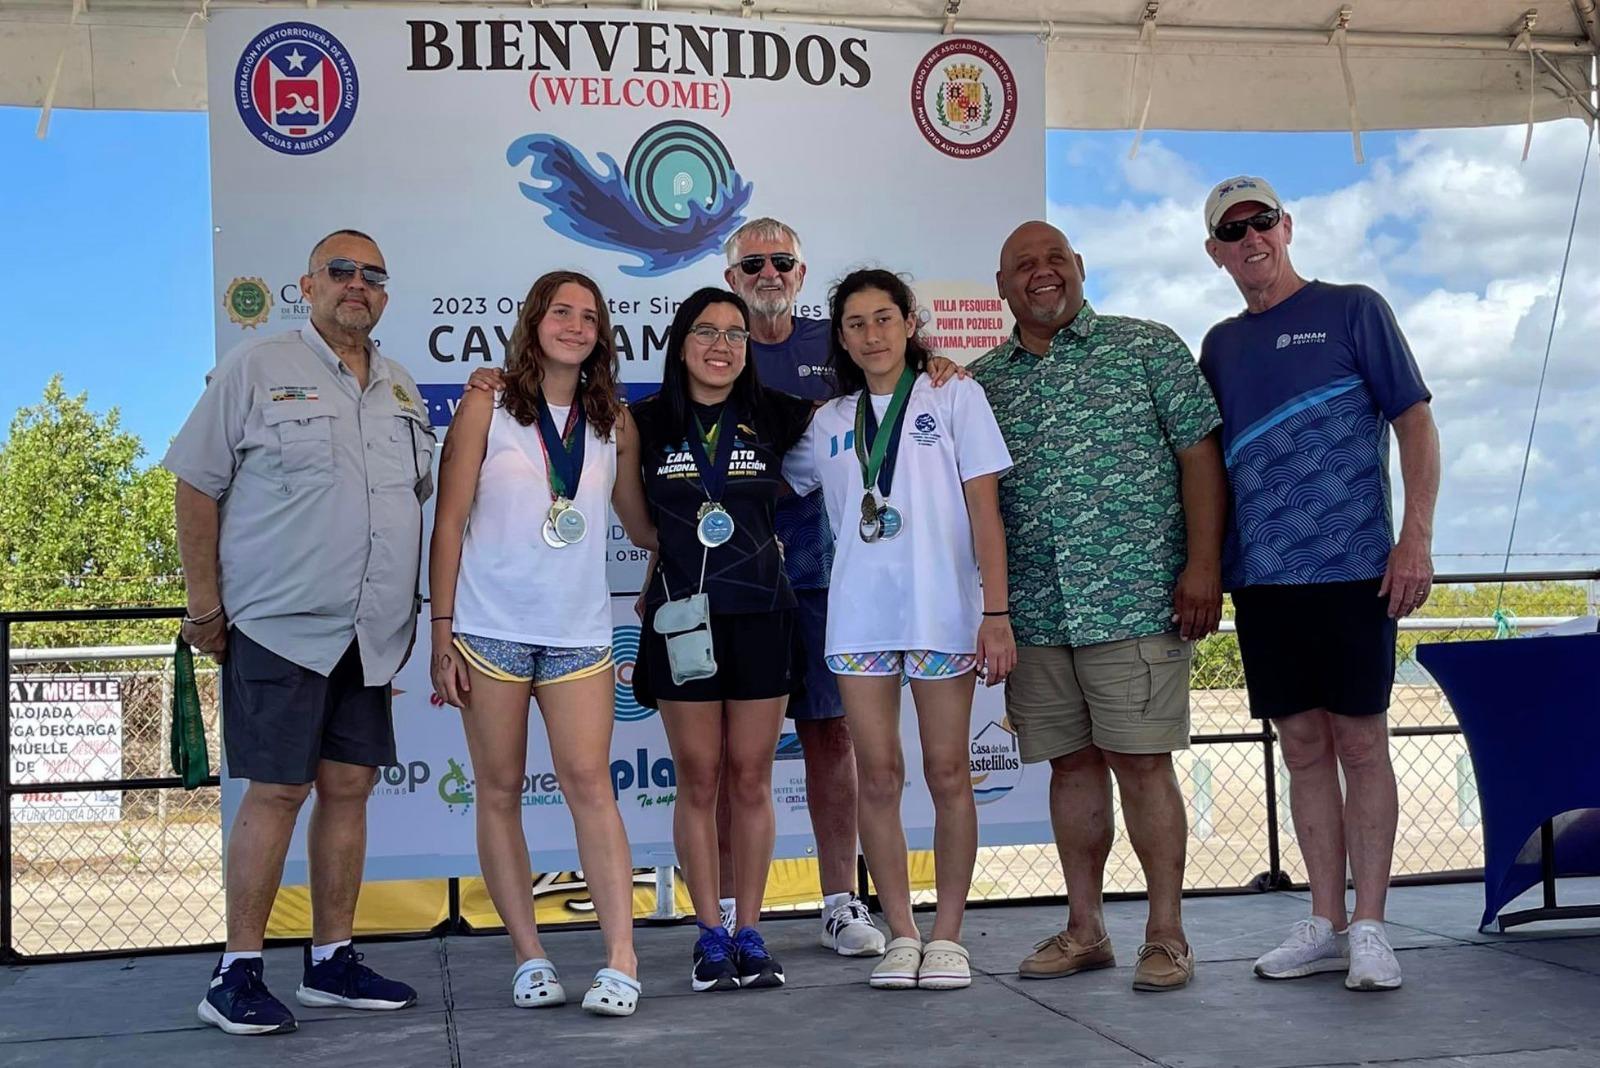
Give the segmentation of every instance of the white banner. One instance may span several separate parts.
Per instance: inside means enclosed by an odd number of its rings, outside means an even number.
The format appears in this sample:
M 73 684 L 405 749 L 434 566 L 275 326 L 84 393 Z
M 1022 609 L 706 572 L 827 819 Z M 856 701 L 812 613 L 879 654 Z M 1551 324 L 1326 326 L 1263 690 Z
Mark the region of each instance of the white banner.
M 299 328 L 308 315 L 297 288 L 311 244 L 328 231 L 350 227 L 374 235 L 394 278 L 377 340 L 417 378 L 434 423 L 445 426 L 470 370 L 501 363 L 520 300 L 540 272 L 574 267 L 596 278 L 608 300 L 628 396 L 654 391 L 673 308 L 698 286 L 722 284 L 722 242 L 745 219 L 776 215 L 801 233 L 809 274 L 797 312 L 824 318 L 827 284 L 854 265 L 877 264 L 911 275 L 934 347 L 963 362 L 993 345 L 1010 326 L 992 281 L 1000 243 L 1015 225 L 1044 212 L 1043 48 L 1037 41 L 883 33 L 656 13 L 410 7 L 375 11 L 217 11 L 208 29 L 218 354 L 254 333 Z M 466 801 L 471 776 L 455 713 L 430 707 L 421 656 L 396 681 L 401 767 L 387 770 L 373 805 L 369 871 L 377 878 L 475 871 Z M 657 716 L 632 714 L 620 693 L 613 770 L 639 864 L 664 863 L 670 853 L 671 762 Z M 779 855 L 804 855 L 811 843 L 800 760 L 778 761 Z M 986 841 L 1012 836 L 997 824 L 1014 795 L 999 726 L 982 739 L 984 821 Z M 529 818 L 537 868 L 576 868 L 569 820 Z M 529 760 L 529 814 L 561 807 L 539 730 Z M 612 593 L 637 590 L 643 558 L 611 524 Z M 907 789 L 913 828 L 929 822 L 921 782 Z M 633 620 L 623 599 L 619 651 Z
M 123 776 L 123 704 L 120 679 L 111 676 L 28 674 L 10 682 L 10 781 L 17 785 L 118 780 Z M 118 789 L 72 792 L 25 793 L 16 796 L 11 812 L 16 823 L 114 822 L 121 819 L 123 794 Z

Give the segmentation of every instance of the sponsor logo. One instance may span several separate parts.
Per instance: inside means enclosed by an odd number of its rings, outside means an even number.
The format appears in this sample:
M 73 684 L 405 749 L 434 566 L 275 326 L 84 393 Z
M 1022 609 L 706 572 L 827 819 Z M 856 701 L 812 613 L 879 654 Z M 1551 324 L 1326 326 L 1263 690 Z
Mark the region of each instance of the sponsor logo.
M 264 280 L 258 277 L 233 278 L 224 294 L 223 305 L 231 321 L 243 328 L 254 328 L 268 321 L 273 302 L 270 291 Z
M 469 814 L 475 801 L 475 781 L 454 757 L 447 757 L 447 771 L 439 779 L 437 789 L 440 798 L 451 812 Z M 524 773 L 521 788 L 521 802 L 523 807 L 564 806 L 565 802 L 558 779 L 554 771 L 535 771 Z M 431 768 L 426 772 L 431 778 Z
M 240 117 L 253 137 L 268 147 L 287 155 L 308 155 L 330 147 L 348 130 L 357 110 L 359 88 L 355 64 L 339 40 L 321 28 L 307 23 L 279 23 L 256 36 L 242 53 L 233 80 L 235 101 Z
M 641 628 L 633 625 L 614 627 L 612 645 L 614 680 L 614 718 L 619 721 L 632 722 L 644 720 L 655 714 L 655 710 L 640 705 L 634 697 L 632 685 L 641 639 Z
M 775 760 L 781 761 L 792 760 L 804 760 L 803 749 L 797 733 L 787 733 L 781 733 L 775 753 Z
M 976 803 L 980 805 L 992 803 L 1009 794 L 1020 782 L 1023 771 L 1016 735 L 1001 721 L 992 721 L 985 724 L 971 737 L 969 753 L 972 787 Z
M 1321 344 L 1327 342 L 1327 333 L 1323 331 L 1311 331 L 1307 332 L 1285 333 L 1278 336 L 1276 340 L 1276 348 L 1280 350 L 1291 346 L 1305 344 Z
M 958 38 L 942 42 L 927 53 L 915 68 L 911 88 L 911 109 L 918 128 L 929 143 L 948 155 L 962 159 L 982 157 L 1004 142 L 1015 123 L 1018 104 L 1017 86 L 1012 72 L 998 52 L 983 43 L 970 39 Z
M 1217 189 L 1214 195 L 1219 198 L 1237 190 L 1250 189 L 1259 189 L 1258 183 L 1248 178 L 1244 178 L 1226 184 Z
M 615 797 L 620 801 L 624 791 L 638 791 L 637 800 L 641 807 L 674 803 L 676 796 L 675 766 L 670 756 L 656 758 L 645 746 L 635 750 L 632 760 L 613 760 L 610 766 Z M 651 791 L 670 791 L 662 793 Z
M 507 148 L 506 161 L 512 167 L 528 166 L 531 180 L 518 183 L 526 198 L 547 209 L 545 223 L 558 233 L 581 244 L 635 256 L 641 262 L 619 264 L 620 272 L 635 277 L 651 277 L 677 270 L 721 250 L 725 239 L 742 221 L 754 187 L 739 174 L 725 146 L 710 130 L 694 122 L 671 120 L 651 127 L 635 142 L 621 168 L 606 152 L 598 153 L 598 171 L 575 146 L 549 133 L 533 133 L 517 139 Z

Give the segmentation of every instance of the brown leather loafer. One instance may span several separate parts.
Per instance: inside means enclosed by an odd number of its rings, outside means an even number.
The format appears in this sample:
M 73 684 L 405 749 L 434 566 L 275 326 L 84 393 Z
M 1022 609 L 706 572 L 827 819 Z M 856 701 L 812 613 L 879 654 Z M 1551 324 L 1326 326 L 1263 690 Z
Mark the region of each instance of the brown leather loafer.
M 1063 930 L 1037 944 L 1033 952 L 1019 964 L 1019 975 L 1025 978 L 1044 979 L 1064 977 L 1083 971 L 1115 966 L 1115 957 L 1108 934 L 1095 943 L 1086 947 L 1069 937 L 1067 931 Z
M 1138 961 L 1134 974 L 1133 989 L 1140 991 L 1163 991 L 1183 988 L 1193 979 L 1195 968 L 1195 961 L 1192 946 L 1185 946 L 1181 951 L 1165 943 L 1144 943 L 1138 950 Z

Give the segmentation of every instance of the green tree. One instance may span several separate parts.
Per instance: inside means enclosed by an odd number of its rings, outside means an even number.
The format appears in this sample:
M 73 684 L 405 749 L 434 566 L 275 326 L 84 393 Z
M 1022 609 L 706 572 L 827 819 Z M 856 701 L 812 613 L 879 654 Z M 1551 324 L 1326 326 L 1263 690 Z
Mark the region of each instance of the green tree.
M 40 404 L 19 409 L 11 423 L 8 439 L 0 450 L 0 608 L 16 610 L 183 604 L 173 511 L 174 476 L 157 466 L 141 465 L 146 450 L 138 437 L 122 428 L 116 407 L 100 416 L 89 409 L 87 393 L 69 397 L 58 374 L 47 384 Z M 175 620 L 119 623 L 31 624 L 13 627 L 13 645 L 26 646 L 165 642 L 176 632 Z

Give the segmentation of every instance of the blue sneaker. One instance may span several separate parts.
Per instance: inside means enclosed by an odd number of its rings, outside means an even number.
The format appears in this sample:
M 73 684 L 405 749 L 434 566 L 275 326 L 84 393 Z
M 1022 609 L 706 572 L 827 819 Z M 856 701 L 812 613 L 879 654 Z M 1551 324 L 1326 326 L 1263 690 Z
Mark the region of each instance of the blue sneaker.
M 726 930 L 721 927 L 711 927 L 698 923 L 701 932 L 693 953 L 692 988 L 696 992 L 736 990 L 740 985 L 733 958 L 735 951 L 734 945 Z
M 754 928 L 744 927 L 738 931 L 734 941 L 739 986 L 750 988 L 770 988 L 784 985 L 785 978 L 782 966 L 769 954 L 759 933 Z
M 354 951 L 350 943 L 340 947 L 331 957 L 319 964 L 313 964 L 309 945 L 304 948 L 304 978 L 296 993 L 297 1000 L 307 1007 L 338 1007 L 369 1010 L 393 1010 L 405 1008 L 417 1002 L 417 992 L 409 985 L 382 977 L 362 963 L 363 955 Z
M 261 958 L 237 960 L 223 973 L 220 960 L 214 971 L 206 997 L 198 1004 L 197 1015 L 200 1020 L 233 1035 L 256 1035 L 292 1032 L 297 1028 L 296 1020 L 290 1011 L 269 992 L 262 979 L 264 964 Z

